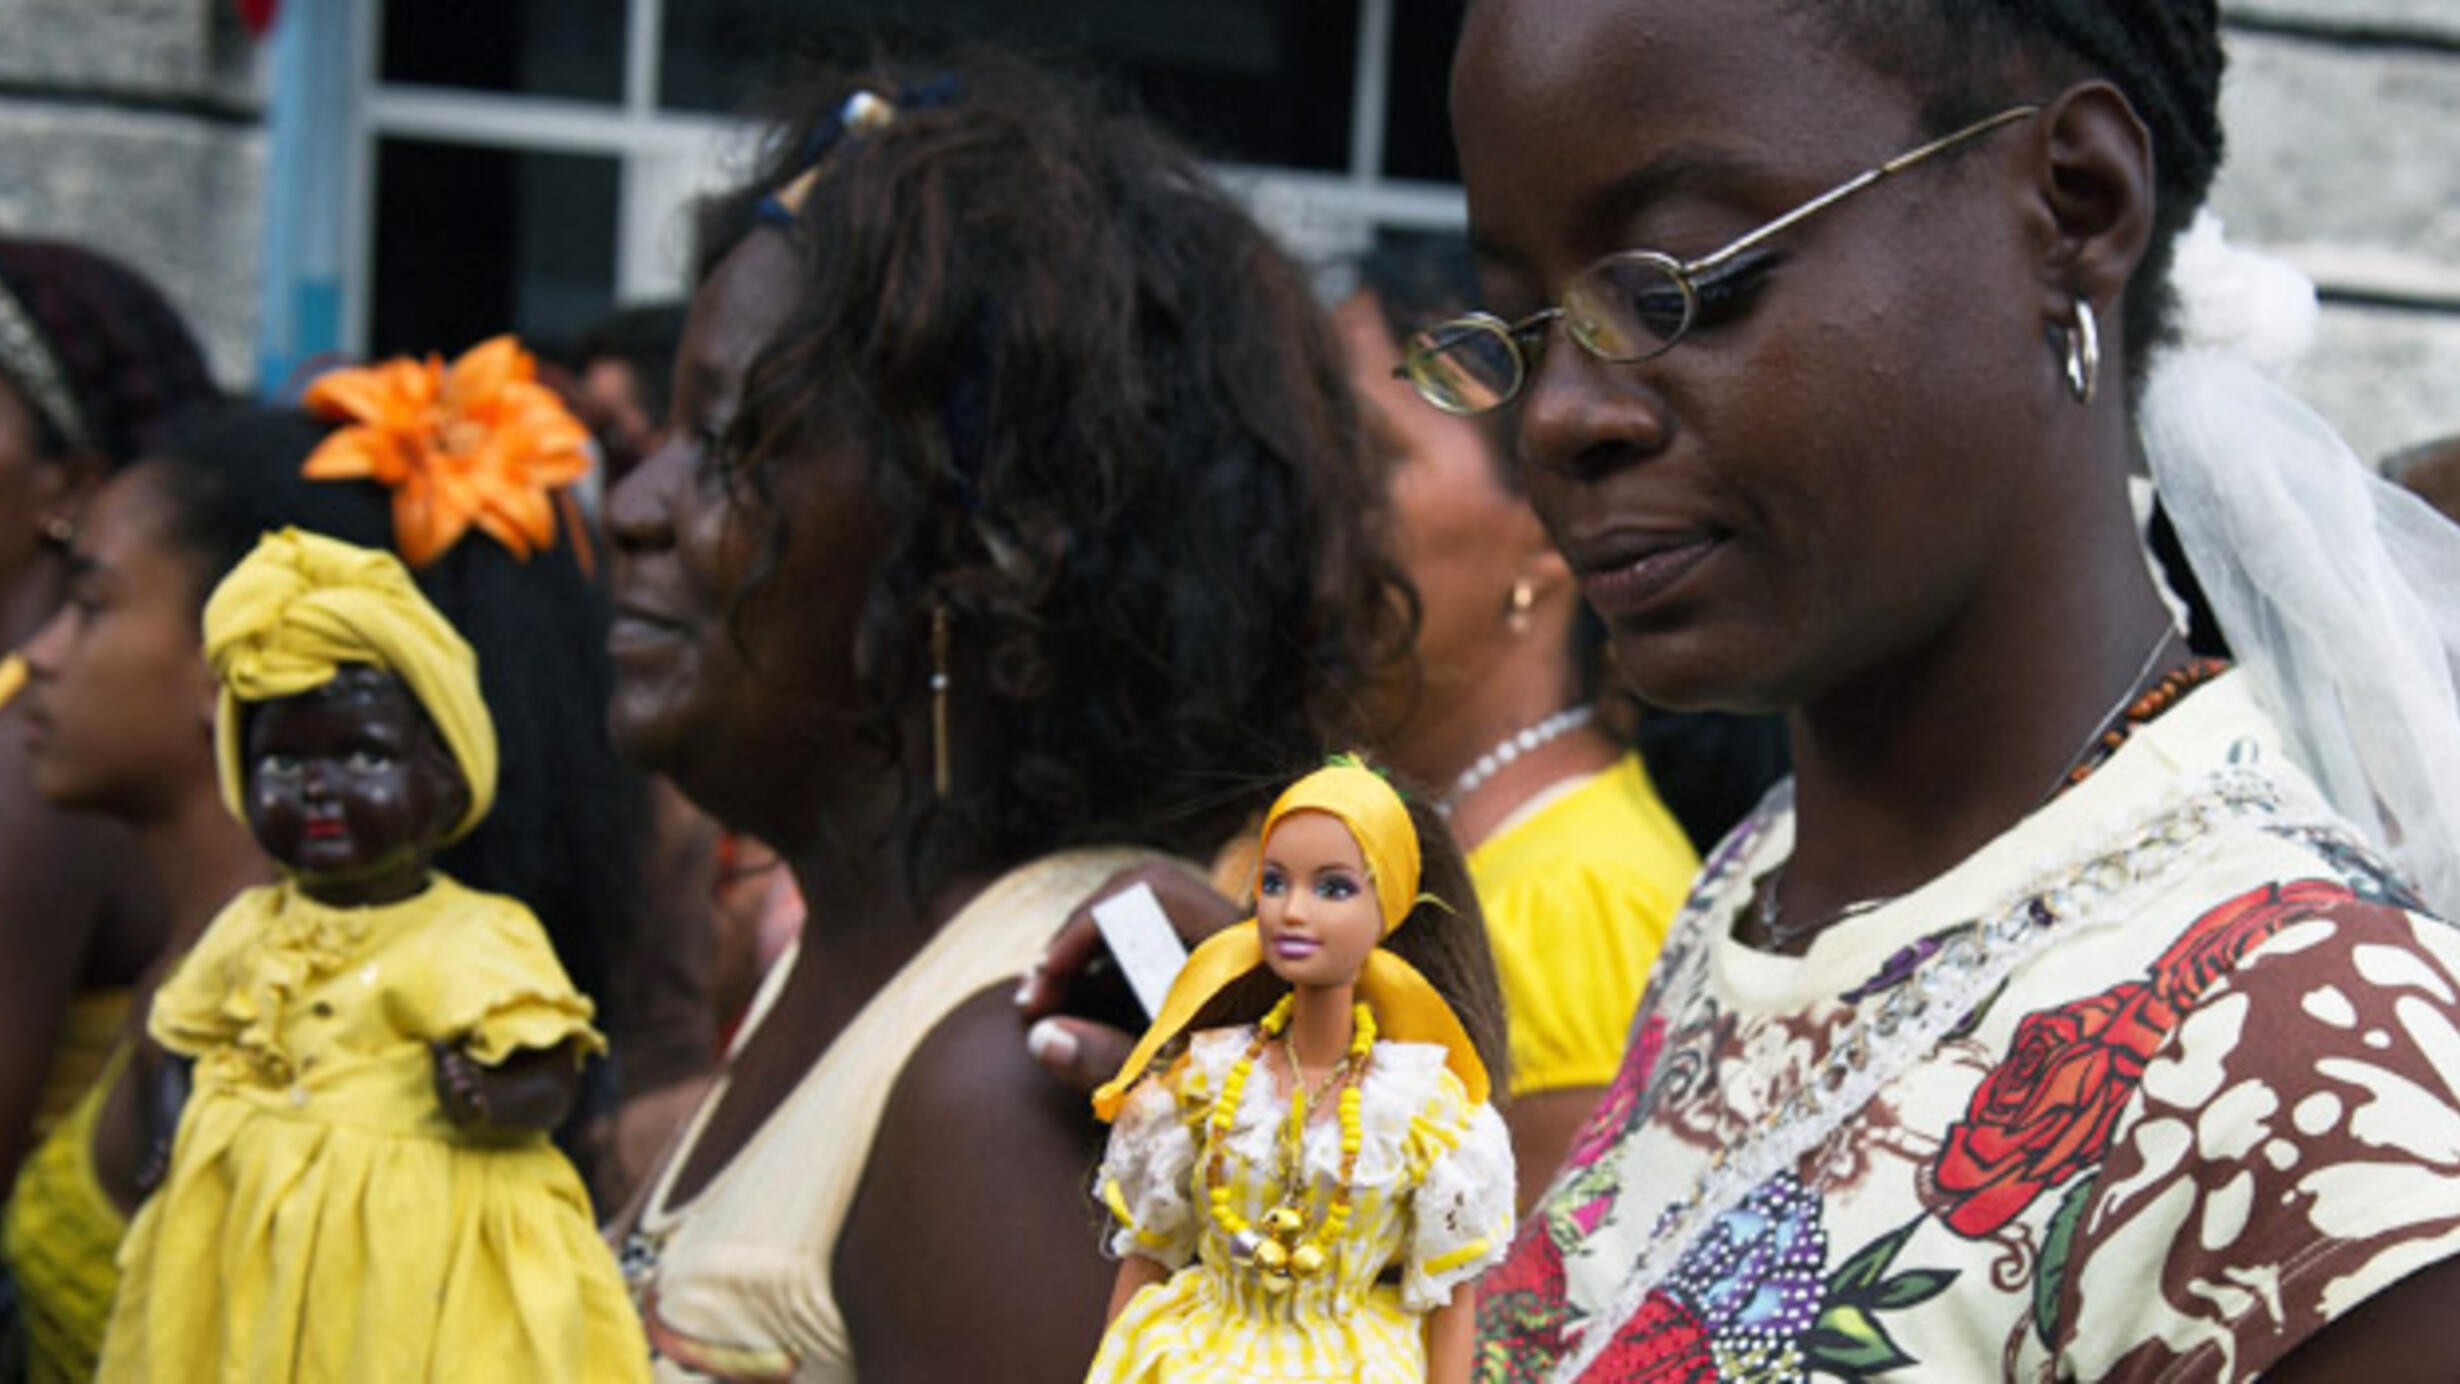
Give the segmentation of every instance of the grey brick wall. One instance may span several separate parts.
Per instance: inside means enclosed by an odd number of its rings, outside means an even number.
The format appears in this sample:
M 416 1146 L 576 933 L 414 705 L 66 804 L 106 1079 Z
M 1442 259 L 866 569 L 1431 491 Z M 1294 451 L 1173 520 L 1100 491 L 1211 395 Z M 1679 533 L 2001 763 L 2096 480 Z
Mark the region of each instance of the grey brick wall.
M 197 330 L 220 380 L 233 388 L 251 383 L 264 156 L 255 48 L 223 0 L 0 0 L 0 229 L 77 240 L 126 260 L 160 284 Z
M 2325 291 L 2325 308 L 2316 347 L 2290 381 L 2371 460 L 2428 438 L 2460 433 L 2460 0 L 2224 0 L 2231 66 L 2223 103 L 2231 148 L 2212 198 L 2233 239 L 2277 252 L 2303 268 Z

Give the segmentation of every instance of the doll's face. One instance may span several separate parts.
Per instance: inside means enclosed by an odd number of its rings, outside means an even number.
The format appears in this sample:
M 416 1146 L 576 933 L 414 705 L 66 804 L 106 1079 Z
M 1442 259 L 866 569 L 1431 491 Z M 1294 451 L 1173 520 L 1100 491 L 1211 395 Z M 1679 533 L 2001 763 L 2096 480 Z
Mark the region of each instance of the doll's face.
M 1301 810 L 1279 820 L 1264 843 L 1258 885 L 1257 918 L 1266 964 L 1278 977 L 1296 987 L 1330 988 L 1353 984 L 1382 935 L 1383 915 L 1362 852 L 1345 823 L 1329 813 Z
M 268 854 L 292 873 L 310 896 L 334 905 L 353 906 L 395 901 L 418 891 L 437 848 L 467 805 L 466 786 L 428 718 L 399 679 L 367 668 L 346 668 L 323 688 L 257 705 L 246 725 L 247 814 L 251 829 Z

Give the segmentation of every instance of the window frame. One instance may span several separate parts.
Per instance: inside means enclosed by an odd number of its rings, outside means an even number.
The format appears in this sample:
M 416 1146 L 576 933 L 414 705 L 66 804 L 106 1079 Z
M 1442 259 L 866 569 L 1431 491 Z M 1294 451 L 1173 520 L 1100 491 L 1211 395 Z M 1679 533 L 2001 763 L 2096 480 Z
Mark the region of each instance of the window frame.
M 372 330 L 375 174 L 378 146 L 390 138 L 613 159 L 619 174 L 613 304 L 679 296 L 687 290 L 682 209 L 690 197 L 725 186 L 727 172 L 742 165 L 755 130 L 727 117 L 662 109 L 657 103 L 666 0 L 625 0 L 624 73 L 619 104 L 381 81 L 382 6 L 408 0 L 376 0 L 351 8 L 356 98 L 347 114 L 338 347 L 363 355 Z M 1465 203 L 1457 185 L 1383 176 L 1392 38 L 1399 0 L 1356 0 L 1359 30 L 1352 78 L 1348 167 L 1341 173 L 1245 163 L 1214 163 L 1215 174 L 1302 259 L 1320 265 L 1364 249 L 1378 231 L 1456 229 L 1465 222 Z

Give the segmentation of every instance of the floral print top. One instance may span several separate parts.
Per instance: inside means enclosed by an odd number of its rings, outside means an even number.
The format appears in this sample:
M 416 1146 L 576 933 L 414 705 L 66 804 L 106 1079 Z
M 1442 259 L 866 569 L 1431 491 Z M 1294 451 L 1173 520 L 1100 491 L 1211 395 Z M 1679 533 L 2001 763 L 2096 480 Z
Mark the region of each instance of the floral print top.
M 2239 1380 L 2408 1272 L 2460 1251 L 2460 933 L 2420 913 L 2406 888 L 2324 809 L 2235 674 L 2225 674 L 2142 728 L 2091 777 L 1917 892 L 1831 927 L 1798 959 L 1748 950 L 1729 936 L 1753 884 L 1791 849 L 1790 795 L 1783 785 L 1711 858 L 1651 980 L 1621 1072 L 1509 1257 L 1482 1282 L 1478 1374 L 1483 1381 Z

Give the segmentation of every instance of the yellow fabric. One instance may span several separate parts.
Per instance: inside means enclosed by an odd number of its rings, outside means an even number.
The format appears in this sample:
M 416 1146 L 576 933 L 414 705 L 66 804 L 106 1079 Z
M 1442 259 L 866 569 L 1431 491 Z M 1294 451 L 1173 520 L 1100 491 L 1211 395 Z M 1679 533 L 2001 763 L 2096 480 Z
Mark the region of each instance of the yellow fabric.
M 81 993 L 73 998 L 55 1046 L 51 1066 L 45 1077 L 31 1130 L 31 1141 L 40 1142 L 92 1087 L 118 1049 L 132 994 L 125 986 Z
M 30 1384 L 84 1384 L 92 1379 L 118 1280 L 115 1257 L 127 1223 L 98 1180 L 92 1160 L 94 1133 L 104 1099 L 127 1063 L 128 1047 L 117 1047 L 67 1116 L 23 1163 L 0 1230 L 0 1248 L 19 1293 L 19 1310 L 26 1335 Z
M 1087 1380 L 1219 1384 L 1330 1380 L 1417 1384 L 1425 1378 L 1424 1315 L 1494 1259 L 1513 1228 L 1509 1136 L 1491 1107 L 1472 1104 L 1436 1049 L 1378 1042 L 1360 1086 L 1361 1148 L 1346 1180 L 1337 1124 L 1318 1120 L 1307 1130 L 1300 1183 L 1310 1219 L 1319 1225 L 1336 1183 L 1348 1186 L 1352 1209 L 1343 1235 L 1328 1245 L 1328 1269 L 1275 1294 L 1233 1260 L 1227 1237 L 1208 1209 L 1215 1153 L 1234 1213 L 1252 1223 L 1288 1197 L 1289 1175 L 1281 1150 L 1289 1102 L 1268 1079 L 1248 1083 L 1226 1134 L 1208 1128 L 1215 1095 L 1249 1039 L 1246 1030 L 1209 1030 L 1193 1036 L 1188 1060 L 1140 1087 L 1123 1112 L 1104 1162 L 1106 1179 L 1122 1186 L 1110 1250 L 1141 1255 L 1173 1271 L 1165 1282 L 1138 1292 L 1106 1331 Z
M 165 1047 L 198 1059 L 165 1185 L 136 1215 L 121 1258 L 125 1276 L 104 1346 L 103 1381 L 512 1379 L 547 1381 L 647 1380 L 647 1346 L 575 1172 L 541 1133 L 474 1143 L 445 1117 L 434 1090 L 431 1044 L 463 1041 L 484 1061 L 521 1047 L 602 1043 L 534 918 L 521 904 L 437 877 L 414 899 L 364 910 L 324 907 L 285 884 L 248 891 L 227 907 L 154 998 L 149 1030 Z
M 1511 821 L 1469 853 L 1468 864 L 1480 900 L 1506 1005 L 1514 1095 L 1607 1085 L 1619 1066 L 1633 1015 L 1660 946 L 1699 868 L 1698 858 L 1676 820 L 1661 802 L 1636 754 Z
M 450 835 L 455 840 L 475 827 L 491 807 L 496 788 L 498 750 L 493 724 L 482 696 L 475 656 L 466 642 L 418 591 L 407 570 L 394 555 L 291 529 L 268 535 L 214 590 L 204 611 L 204 647 L 222 685 L 215 728 L 223 801 L 244 821 L 240 705 L 302 694 L 326 685 L 346 663 L 369 665 L 399 677 L 424 708 L 459 767 L 470 793 L 470 806 Z
M 1418 900 L 1421 860 L 1416 828 L 1396 790 L 1379 775 L 1352 761 L 1338 760 L 1299 779 L 1281 794 L 1267 814 L 1259 839 L 1269 841 L 1274 826 L 1296 811 L 1321 811 L 1340 819 L 1348 828 L 1366 863 L 1383 919 L 1383 932 L 1386 937 L 1402 923 Z
M 1380 776 L 1350 761 L 1337 761 L 1298 780 L 1279 797 L 1267 815 L 1260 838 L 1268 843 L 1273 827 L 1291 812 L 1322 811 L 1339 818 L 1349 828 L 1367 864 L 1388 937 L 1419 899 L 1420 850 L 1415 827 L 1398 793 Z M 1095 1114 L 1105 1122 L 1113 1120 L 1128 1091 L 1168 1042 L 1186 1029 L 1216 993 L 1265 963 L 1257 924 L 1252 918 L 1212 936 L 1192 952 L 1174 980 L 1162 1008 L 1118 1073 L 1093 1095 Z M 1382 1034 L 1393 1041 L 1430 1043 L 1445 1049 L 1449 1065 L 1477 1104 L 1488 1101 L 1491 1081 L 1465 1030 L 1432 984 L 1400 956 L 1378 946 L 1369 955 L 1356 984 L 1356 998 L 1370 1006 Z

